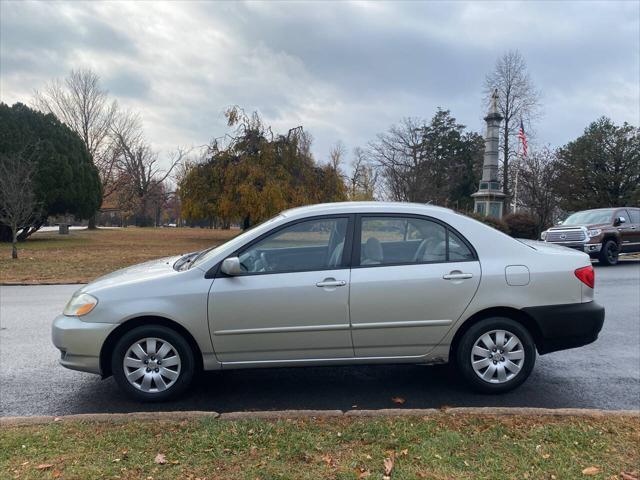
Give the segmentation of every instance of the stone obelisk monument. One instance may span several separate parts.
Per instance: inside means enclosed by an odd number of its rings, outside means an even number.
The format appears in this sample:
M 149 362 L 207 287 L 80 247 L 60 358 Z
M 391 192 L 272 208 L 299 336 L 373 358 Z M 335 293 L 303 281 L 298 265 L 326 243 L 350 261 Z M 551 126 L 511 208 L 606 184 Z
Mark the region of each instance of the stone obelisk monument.
M 486 216 L 497 218 L 503 217 L 505 195 L 502 189 L 501 184 L 498 178 L 499 138 L 499 127 L 503 118 L 498 111 L 497 101 L 498 99 L 498 93 L 496 89 L 492 95 L 491 102 L 490 111 L 484 119 L 487 125 L 486 129 L 484 159 L 483 164 L 483 172 L 478 191 L 471 196 L 474 198 L 474 212 Z

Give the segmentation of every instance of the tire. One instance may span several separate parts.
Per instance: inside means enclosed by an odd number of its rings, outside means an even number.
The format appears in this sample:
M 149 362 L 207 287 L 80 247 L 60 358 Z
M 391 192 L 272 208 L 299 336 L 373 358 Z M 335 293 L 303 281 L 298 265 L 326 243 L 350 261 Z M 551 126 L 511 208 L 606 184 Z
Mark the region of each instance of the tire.
M 619 248 L 617 242 L 610 239 L 605 241 L 600 252 L 598 257 L 599 263 L 606 266 L 610 266 L 618 264 Z
M 112 373 L 119 387 L 127 394 L 137 400 L 147 402 L 159 402 L 168 400 L 176 397 L 186 390 L 193 378 L 195 369 L 195 363 L 193 351 L 184 337 L 172 329 L 158 325 L 149 325 L 135 328 L 122 336 L 115 345 L 111 360 Z
M 471 387 L 478 391 L 485 393 L 503 393 L 514 389 L 521 385 L 529 376 L 535 364 L 536 354 L 535 343 L 531 335 L 523 325 L 509 318 L 501 317 L 493 317 L 484 319 L 473 325 L 464 333 L 458 344 L 456 354 L 456 364 L 459 371 Z M 487 334 L 496 351 L 489 349 L 483 339 Z M 502 344 L 511 350 L 498 348 Z M 479 351 L 473 348 L 479 346 Z M 477 354 L 482 351 L 482 355 Z

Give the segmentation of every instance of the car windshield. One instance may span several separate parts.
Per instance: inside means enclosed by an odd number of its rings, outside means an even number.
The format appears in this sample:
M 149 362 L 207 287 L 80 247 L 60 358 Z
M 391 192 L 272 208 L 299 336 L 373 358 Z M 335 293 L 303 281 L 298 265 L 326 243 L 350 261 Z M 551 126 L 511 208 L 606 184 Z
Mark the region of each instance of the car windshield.
M 241 246 L 247 236 L 256 232 L 257 231 L 262 231 L 266 230 L 276 221 L 282 217 L 282 215 L 277 215 L 245 231 L 241 234 L 226 242 L 221 245 L 201 251 L 192 261 L 189 268 L 199 265 L 205 262 L 216 255 L 220 251 L 234 245 Z
M 577 212 L 569 216 L 561 225 L 575 225 L 598 224 L 605 224 L 610 222 L 613 214 L 614 209 L 607 209 L 603 210 L 590 210 Z

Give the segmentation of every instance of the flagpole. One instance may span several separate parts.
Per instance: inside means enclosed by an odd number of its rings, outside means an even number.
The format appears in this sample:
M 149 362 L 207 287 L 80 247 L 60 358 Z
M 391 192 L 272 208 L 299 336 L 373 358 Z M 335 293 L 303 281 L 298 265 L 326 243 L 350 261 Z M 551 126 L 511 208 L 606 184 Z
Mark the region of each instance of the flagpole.
M 521 155 L 521 142 L 518 138 L 518 146 L 516 158 L 516 173 L 514 189 L 514 193 L 513 212 L 517 214 L 518 203 L 517 205 L 518 191 L 518 184 L 519 170 Z

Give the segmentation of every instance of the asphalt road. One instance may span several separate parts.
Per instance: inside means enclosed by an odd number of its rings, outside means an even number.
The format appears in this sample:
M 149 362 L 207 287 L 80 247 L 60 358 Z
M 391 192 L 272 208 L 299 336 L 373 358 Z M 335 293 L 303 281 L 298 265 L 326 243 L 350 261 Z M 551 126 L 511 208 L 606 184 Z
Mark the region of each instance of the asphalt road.
M 157 405 L 136 403 L 129 400 L 118 390 L 113 379 L 101 380 L 96 376 L 67 370 L 57 364 L 58 352 L 50 342 L 50 324 L 77 286 L 0 287 L 0 415 L 57 415 L 81 413 L 168 410 L 212 410 L 220 412 L 247 410 L 306 409 L 365 409 L 400 408 L 391 401 L 391 396 L 407 399 L 402 408 L 425 408 L 447 406 L 491 406 L 568 407 L 616 409 L 640 409 L 640 261 L 628 260 L 615 267 L 596 267 L 596 300 L 607 308 L 605 325 L 598 341 L 588 346 L 538 357 L 536 368 L 527 382 L 514 392 L 498 396 L 470 393 L 450 367 L 397 366 L 324 367 L 214 372 L 203 374 L 188 393 L 178 401 Z

